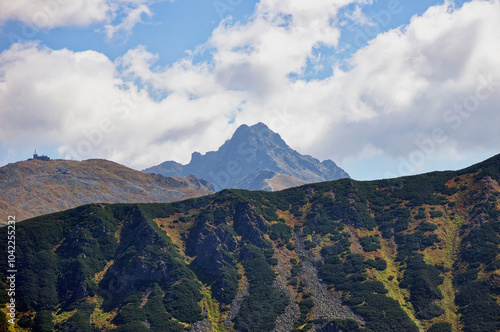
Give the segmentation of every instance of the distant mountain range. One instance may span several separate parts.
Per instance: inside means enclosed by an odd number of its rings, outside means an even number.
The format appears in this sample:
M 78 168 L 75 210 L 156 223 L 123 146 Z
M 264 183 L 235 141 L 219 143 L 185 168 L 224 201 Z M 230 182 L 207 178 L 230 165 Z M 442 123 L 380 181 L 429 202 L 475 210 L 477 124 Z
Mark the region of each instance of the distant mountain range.
M 93 204 L 16 223 L 15 325 L 9 328 L 18 331 L 89 331 L 180 332 L 233 331 L 402 332 L 500 331 L 500 155 L 460 171 L 436 172 L 403 178 L 361 182 L 348 179 L 306 185 L 277 192 L 250 191 L 230 189 L 206 196 L 167 204 Z M 5 283 L 0 289 L 0 305 L 6 308 L 9 301 L 7 280 L 11 275 L 5 258 L 0 278 Z M 0 231 L 0 248 L 11 246 L 5 226 Z M 8 326 L 5 310 L 0 310 L 0 329 L 7 332 Z M 48 164 L 34 163 L 27 165 L 35 169 Z M 106 186 L 119 185 L 117 181 L 107 181 Z M 75 176 L 79 170 L 66 165 Z
M 252 126 L 243 125 L 238 128 L 230 140 L 226 141 L 217 151 L 209 152 L 204 155 L 194 151 L 189 165 L 182 165 L 173 161 L 167 161 L 161 164 L 144 170 L 144 172 L 160 174 L 166 176 L 185 176 L 191 174 L 211 182 L 216 190 L 232 188 L 273 191 L 309 183 L 327 181 L 350 177 L 347 173 L 330 160 L 320 161 L 308 155 L 302 155 L 288 146 L 279 134 L 273 132 L 264 123 L 259 123 Z
M 208 194 L 213 192 L 213 186 L 206 181 L 190 176 L 184 178 L 145 174 L 110 161 L 102 160 L 73 161 L 63 160 L 49 160 L 44 161 L 36 159 L 10 164 L 0 168 L 0 220 L 6 221 L 8 215 L 15 215 L 18 221 L 45 214 L 59 211 L 90 203 L 124 203 L 128 202 L 157 203 L 165 203 Z

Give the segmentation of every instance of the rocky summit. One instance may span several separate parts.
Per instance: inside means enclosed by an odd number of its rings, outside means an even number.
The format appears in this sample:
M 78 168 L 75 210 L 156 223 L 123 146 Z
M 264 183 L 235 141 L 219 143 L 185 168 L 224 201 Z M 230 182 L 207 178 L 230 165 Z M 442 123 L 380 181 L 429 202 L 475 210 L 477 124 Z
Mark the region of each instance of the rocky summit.
M 193 153 L 189 164 L 183 165 L 173 161 L 168 161 L 156 166 L 144 170 L 143 172 L 161 174 L 167 176 L 184 176 L 191 174 L 211 182 L 216 190 L 231 188 L 274 191 L 309 183 L 327 181 L 350 177 L 347 173 L 330 160 L 320 161 L 310 156 L 302 155 L 288 146 L 279 134 L 273 132 L 264 123 L 259 123 L 252 126 L 242 125 L 236 130 L 231 139 L 227 140 L 217 151 L 208 152 L 204 156 L 197 152 Z
M 165 204 L 93 204 L 20 222 L 16 226 L 15 331 L 159 331 L 248 331 L 265 332 L 332 331 L 399 332 L 500 331 L 500 155 L 489 160 L 460 171 L 438 172 L 394 179 L 361 182 L 348 179 L 306 185 L 276 192 L 250 191 L 231 189 L 207 196 Z M 9 285 L 0 288 L 0 305 L 7 306 Z M 7 248 L 7 226 L 0 229 L 0 247 Z M 7 323 L 4 311 L 0 311 L 0 328 L 6 329 Z M 8 268 L 0 269 L 0 280 L 6 282 Z
M 71 161 L 67 160 L 44 160 L 33 159 L 26 161 L 10 164 L 0 168 L 0 218 L 4 223 L 9 215 L 15 215 L 18 221 L 37 216 L 76 207 L 80 205 L 91 203 L 124 203 L 128 202 L 159 203 L 170 202 L 208 194 L 213 192 L 213 186 L 206 181 L 198 179 L 193 176 L 182 178 L 146 174 L 107 160 Z

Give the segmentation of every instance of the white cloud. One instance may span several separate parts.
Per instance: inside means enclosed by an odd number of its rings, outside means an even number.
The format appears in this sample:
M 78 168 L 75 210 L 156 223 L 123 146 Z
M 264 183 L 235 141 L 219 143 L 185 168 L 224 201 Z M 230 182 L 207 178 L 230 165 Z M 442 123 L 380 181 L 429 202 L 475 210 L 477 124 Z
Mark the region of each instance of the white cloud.
M 497 106 L 500 96 L 500 86 L 478 105 L 476 112 L 468 112 L 469 117 L 451 120 L 444 114 L 456 103 L 461 103 L 475 93 L 481 75 L 491 74 L 494 80 L 500 81 L 500 34 L 500 1 L 473 1 L 456 10 L 452 3 L 432 7 L 422 15 L 413 17 L 409 25 L 380 34 L 350 59 L 350 70 L 344 72 L 336 67 L 332 76 L 323 80 L 295 81 L 286 78 L 289 73 L 301 73 L 309 60 L 313 57 L 315 45 L 322 44 L 335 47 L 339 32 L 334 24 L 337 7 L 322 5 L 324 10 L 321 14 L 302 12 L 300 18 L 291 2 L 261 2 L 252 22 L 245 25 L 222 25 L 214 32 L 209 44 L 215 48 L 215 70 L 221 83 L 230 86 L 240 85 L 247 92 L 253 92 L 236 122 L 254 122 L 256 118 L 269 123 L 273 118 L 273 109 L 285 109 L 296 117 L 279 130 L 288 142 L 302 151 L 325 158 L 333 158 L 339 162 L 368 157 L 368 153 L 357 156 L 368 146 L 396 162 L 396 169 L 400 158 L 409 158 L 415 150 L 421 150 L 418 144 L 431 137 L 434 130 L 441 128 L 448 139 L 444 142 L 436 143 L 433 152 L 425 155 L 424 165 L 444 156 L 454 158 L 474 152 L 482 147 L 492 153 L 499 150 L 498 130 L 493 127 L 499 117 Z M 287 25 L 273 23 L 280 21 L 274 17 L 289 13 L 293 16 Z M 460 129 L 452 128 L 460 121 Z
M 233 24 L 229 21 L 223 22 L 212 34 L 207 46 L 216 50 L 214 56 L 218 78 L 228 86 L 236 86 L 260 93 L 273 89 L 273 86 L 286 84 L 288 74 L 294 73 L 301 74 L 305 68 L 307 60 L 314 57 L 314 49 L 320 46 L 327 46 L 332 47 L 337 44 L 340 32 L 334 23 L 338 9 L 352 1 L 330 1 L 318 0 L 305 2 L 301 1 L 287 1 L 269 0 L 260 2 L 251 20 L 246 24 Z
M 195 63 L 188 57 L 166 67 L 157 67 L 158 56 L 141 47 L 132 49 L 114 62 L 100 53 L 48 49 L 35 44 L 17 44 L 0 54 L 0 105 L 9 105 L 1 110 L 0 140 L 11 146 L 33 146 L 33 141 L 75 151 L 83 158 L 104 157 L 138 168 L 150 166 L 169 159 L 188 163 L 191 151 L 205 152 L 219 147 L 240 124 L 262 121 L 281 134 L 290 145 L 304 153 L 348 163 L 374 158 L 395 163 L 391 173 L 397 173 L 400 159 L 414 161 L 423 154 L 418 170 L 425 169 L 430 162 L 450 158 L 461 159 L 470 152 L 499 150 L 500 134 L 496 127 L 500 120 L 500 84 L 482 88 L 482 77 L 500 81 L 500 1 L 473 1 L 456 10 L 449 3 L 432 7 L 422 15 L 414 17 L 409 25 L 380 34 L 351 58 L 349 71 L 335 68 L 332 77 L 307 81 L 301 76 L 309 62 L 314 64 L 319 46 L 336 47 L 340 32 L 336 24 L 338 10 L 350 1 L 308 1 L 262 0 L 248 23 L 222 22 L 202 49 L 213 53 L 213 62 Z M 143 90 L 139 91 L 136 84 L 145 85 L 164 98 L 154 99 Z M 441 129 L 447 140 L 431 140 L 435 129 Z M 104 119 L 112 124 L 111 130 L 98 129 Z M 463 111 L 456 112 L 454 104 L 462 105 Z M 289 74 L 296 74 L 298 78 L 290 79 Z
M 10 49 L 0 53 L 0 104 L 8 106 L 0 108 L 0 140 L 5 146 L 19 148 L 27 146 L 58 146 L 62 156 L 83 159 L 99 157 L 107 158 L 140 168 L 157 163 L 167 151 L 173 158 L 185 160 L 194 146 L 205 150 L 213 147 L 210 142 L 221 144 L 228 133 L 227 116 L 240 99 L 231 97 L 232 92 L 206 93 L 194 99 L 182 87 L 171 92 L 169 96 L 160 102 L 153 101 L 145 90 L 139 91 L 136 86 L 122 79 L 116 68 L 122 59 L 115 64 L 102 54 L 93 51 L 77 52 L 66 50 L 52 50 L 34 43 L 13 45 Z M 135 51 L 136 62 L 140 54 L 146 52 L 139 49 Z M 176 78 L 189 76 L 181 72 Z M 196 75 L 197 68 L 193 67 L 192 74 Z M 174 73 L 179 70 L 174 67 L 170 71 Z M 201 142 L 200 135 L 204 138 Z
M 348 98 L 339 98 L 349 120 L 331 128 L 330 139 L 334 142 L 350 142 L 346 144 L 336 144 L 334 151 L 346 157 L 354 151 L 361 151 L 368 142 L 381 150 L 388 156 L 409 158 L 413 152 L 422 150 L 417 143 L 430 138 L 435 129 L 442 129 L 448 140 L 436 145 L 434 153 L 425 156 L 427 162 L 443 153 L 450 156 L 463 155 L 484 147 L 499 152 L 498 133 L 493 124 L 500 120 L 497 105 L 500 98 L 500 85 L 496 86 L 486 98 L 478 103 L 475 111 L 465 111 L 465 117 L 456 128 L 447 113 L 455 105 L 475 99 L 476 89 L 481 86 L 480 77 L 491 75 L 493 80 L 500 81 L 500 59 L 496 56 L 500 50 L 500 23 L 497 18 L 500 14 L 500 1 L 473 1 L 456 10 L 449 4 L 432 7 L 421 16 L 414 17 L 408 26 L 379 35 L 366 47 L 355 54 L 351 61 L 353 66 L 351 71 L 335 76 L 331 81 L 341 85 L 343 89 L 354 93 Z M 350 138 L 353 132 L 358 133 L 354 139 Z
M 136 24 L 142 22 L 141 16 L 145 13 L 148 17 L 152 17 L 152 12 L 145 4 L 141 4 L 134 8 L 125 8 L 126 16 L 122 22 L 116 25 L 109 24 L 104 27 L 108 38 L 114 38 L 115 34 L 121 31 L 128 33 L 134 28 Z
M 112 9 L 108 0 L 92 0 L 88 1 L 80 0 L 53 0 L 49 1 L 29 0 L 19 0 L 17 1 L 4 1 L 0 2 L 0 22 L 4 22 L 10 20 L 18 20 L 28 24 L 43 28 L 53 28 L 58 26 L 73 25 L 87 25 L 106 20 Z
M 347 18 L 355 23 L 359 25 L 373 25 L 372 21 L 368 16 L 363 13 L 361 6 L 357 5 L 356 5 L 354 10 L 345 14 L 346 18 Z
M 92 24 L 105 24 L 103 29 L 109 38 L 113 37 L 118 31 L 130 32 L 136 24 L 141 22 L 141 17 L 144 15 L 151 17 L 152 13 L 149 7 L 155 0 L 143 0 L 48 0 L 44 1 L 38 0 L 18 0 L 14 1 L 0 1 L 0 25 L 10 20 L 16 20 L 37 28 L 46 29 L 68 26 L 88 26 Z

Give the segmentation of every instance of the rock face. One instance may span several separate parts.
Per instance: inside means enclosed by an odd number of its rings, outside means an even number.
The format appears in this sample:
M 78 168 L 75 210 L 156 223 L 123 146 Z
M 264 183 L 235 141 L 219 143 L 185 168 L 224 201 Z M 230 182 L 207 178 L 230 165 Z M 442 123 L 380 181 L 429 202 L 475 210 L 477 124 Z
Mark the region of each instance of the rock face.
M 8 215 L 15 215 L 17 221 L 45 214 L 59 211 L 90 203 L 124 203 L 131 202 L 154 203 L 165 203 L 208 194 L 213 192 L 212 184 L 190 175 L 184 178 L 146 174 L 106 160 L 89 160 L 80 162 L 76 161 L 58 160 L 43 161 L 37 160 L 30 160 L 7 165 L 0 169 L 0 220 L 5 221 Z
M 167 176 L 182 176 L 193 174 L 214 184 L 216 191 L 228 188 L 236 188 L 252 190 L 265 190 L 270 191 L 279 190 L 308 183 L 332 180 L 349 177 L 349 175 L 330 160 L 320 161 L 310 156 L 305 156 L 290 148 L 280 136 L 272 131 L 263 122 L 252 126 L 243 125 L 238 128 L 230 140 L 226 141 L 216 152 L 209 152 L 203 155 L 197 152 L 193 153 L 189 164 L 183 165 L 172 161 L 168 161 L 156 166 L 144 170 L 144 172 L 161 174 Z
M 214 229 L 207 224 L 203 226 L 198 236 L 197 242 L 195 246 L 196 257 L 195 261 L 199 266 L 203 268 L 206 273 L 216 276 L 219 276 L 223 267 L 224 262 L 227 261 L 227 257 L 223 253 L 223 251 L 228 252 L 233 252 L 237 249 L 238 244 L 228 231 L 220 226 Z
M 260 247 L 265 247 L 264 233 L 268 230 L 265 222 L 263 218 L 259 215 L 254 212 L 248 205 L 244 205 L 239 208 L 234 218 L 234 227 L 237 232 L 242 235 L 246 238 L 254 245 Z
M 108 270 L 102 282 L 103 286 L 101 290 L 103 292 L 109 291 L 113 293 L 116 301 L 124 299 L 138 290 L 139 285 L 154 282 L 161 284 L 167 283 L 172 281 L 172 272 L 174 268 L 171 265 L 171 259 L 166 252 L 173 251 L 173 249 L 151 226 L 143 215 L 136 214 L 133 218 L 126 218 L 122 230 L 123 234 L 132 234 L 135 236 L 125 236 L 120 243 L 117 252 L 129 252 L 130 258 L 126 259 L 127 264 L 113 264 Z M 164 249 L 156 251 L 150 249 L 155 245 Z

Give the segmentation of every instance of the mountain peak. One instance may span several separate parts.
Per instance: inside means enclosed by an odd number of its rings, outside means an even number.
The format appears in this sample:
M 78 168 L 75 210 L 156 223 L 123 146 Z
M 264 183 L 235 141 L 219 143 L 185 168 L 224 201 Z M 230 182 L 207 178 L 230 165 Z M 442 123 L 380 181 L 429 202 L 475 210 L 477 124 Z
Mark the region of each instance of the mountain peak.
M 260 122 L 256 123 L 257 124 L 251 126 L 250 128 L 253 129 L 261 131 L 265 130 L 270 131 L 271 131 L 268 127 L 268 126 L 261 122 Z
M 259 146 L 264 147 L 270 148 L 274 145 L 280 148 L 289 148 L 285 141 L 281 137 L 280 135 L 274 132 L 270 129 L 264 123 L 260 122 L 251 126 L 245 125 L 241 125 L 235 132 L 232 137 L 228 142 L 231 144 L 238 144 L 240 145 L 250 141 L 256 141 Z
M 244 124 L 240 126 L 239 126 L 233 135 L 233 139 L 235 137 L 255 135 L 264 136 L 269 136 L 274 134 L 278 135 L 271 130 L 270 130 L 268 126 L 261 122 L 258 123 L 251 126 Z
M 306 183 L 334 180 L 350 176 L 330 160 L 322 162 L 310 156 L 303 156 L 288 146 L 281 136 L 270 129 L 264 123 L 260 122 L 250 126 L 244 124 L 238 127 L 233 136 L 222 145 L 217 151 L 209 152 L 204 155 L 193 153 L 190 163 L 183 166 L 176 163 L 168 162 L 143 170 L 148 173 L 156 173 L 168 176 L 182 176 L 193 174 L 214 184 L 216 190 L 231 188 L 258 190 L 289 187 Z M 286 184 L 280 182 L 286 178 Z
M 247 124 L 243 124 L 238 127 L 236 131 L 237 132 L 240 130 L 244 131 L 245 130 L 249 130 L 249 129 L 253 131 L 257 130 L 258 131 L 271 131 L 267 125 L 261 122 L 256 123 L 256 124 L 249 126 Z

